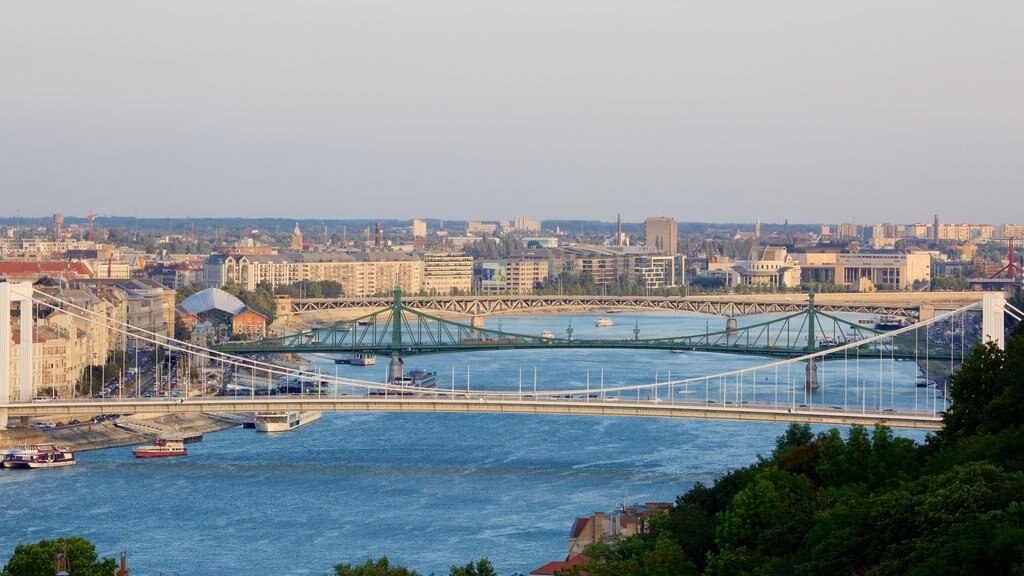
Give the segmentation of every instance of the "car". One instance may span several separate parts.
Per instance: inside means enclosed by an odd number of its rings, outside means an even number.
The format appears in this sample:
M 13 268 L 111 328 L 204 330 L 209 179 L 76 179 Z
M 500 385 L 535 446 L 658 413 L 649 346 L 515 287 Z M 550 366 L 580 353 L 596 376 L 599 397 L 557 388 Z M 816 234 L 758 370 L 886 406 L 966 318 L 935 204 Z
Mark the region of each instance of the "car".
M 69 422 L 68 421 L 68 425 L 76 425 L 81 423 L 81 421 L 77 419 L 74 419 Z
M 50 400 L 50 398 L 45 396 L 37 396 L 33 398 L 34 403 L 35 402 L 46 402 Z

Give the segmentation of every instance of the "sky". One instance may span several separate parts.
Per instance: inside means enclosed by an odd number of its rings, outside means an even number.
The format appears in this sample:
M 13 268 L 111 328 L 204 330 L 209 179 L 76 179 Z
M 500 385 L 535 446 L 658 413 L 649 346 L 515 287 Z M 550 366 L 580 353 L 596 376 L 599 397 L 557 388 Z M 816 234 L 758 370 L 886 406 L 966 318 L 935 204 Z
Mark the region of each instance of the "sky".
M 1024 3 L 1019 0 L 780 1 L 428 0 L 216 0 L 0 1 L 0 214 L 38 216 L 49 213 L 213 217 L 509 219 L 513 217 L 639 221 L 654 214 L 705 222 L 930 222 L 936 212 L 944 222 L 1024 223 Z

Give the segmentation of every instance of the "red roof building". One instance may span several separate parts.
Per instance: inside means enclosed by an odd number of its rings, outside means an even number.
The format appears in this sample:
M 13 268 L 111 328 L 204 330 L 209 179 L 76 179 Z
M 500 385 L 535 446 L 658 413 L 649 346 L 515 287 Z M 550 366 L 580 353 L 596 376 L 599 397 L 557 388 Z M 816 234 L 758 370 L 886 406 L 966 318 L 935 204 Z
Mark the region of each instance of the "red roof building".
M 94 274 L 87 264 L 83 262 L 36 262 L 2 261 L 0 265 L 0 277 L 5 277 L 12 281 L 25 280 L 34 280 L 44 277 L 61 277 L 68 280 L 88 278 L 92 278 Z
M 550 562 L 530 572 L 528 576 L 553 576 L 563 572 L 566 573 L 574 567 L 586 564 L 589 558 L 581 554 L 572 557 L 565 561 L 560 561 Z M 584 576 L 588 573 L 580 571 L 581 576 Z

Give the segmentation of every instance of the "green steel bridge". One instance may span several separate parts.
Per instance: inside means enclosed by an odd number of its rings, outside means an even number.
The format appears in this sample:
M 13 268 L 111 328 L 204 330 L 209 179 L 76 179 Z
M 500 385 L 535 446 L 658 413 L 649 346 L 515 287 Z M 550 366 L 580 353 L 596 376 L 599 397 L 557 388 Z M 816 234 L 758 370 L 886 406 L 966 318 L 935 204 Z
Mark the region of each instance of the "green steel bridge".
M 813 293 L 803 310 L 771 320 L 743 326 L 731 318 L 726 330 L 670 337 L 642 338 L 639 325 L 634 327 L 632 339 L 583 339 L 574 337 L 571 325 L 566 329 L 564 336 L 548 337 L 495 330 L 452 321 L 411 308 L 403 303 L 400 290 L 395 289 L 390 306 L 357 318 L 284 336 L 244 342 L 228 343 L 216 347 L 217 351 L 232 354 L 281 353 L 364 353 L 392 356 L 507 349 L 599 348 L 704 351 L 784 357 L 792 357 L 868 339 L 881 333 L 874 328 L 851 322 L 816 309 Z M 962 348 L 974 346 L 965 336 L 947 342 L 929 341 L 928 331 L 914 331 L 894 338 L 883 347 L 865 345 L 862 352 L 898 359 L 917 359 L 927 347 L 929 360 L 947 360 L 961 357 Z

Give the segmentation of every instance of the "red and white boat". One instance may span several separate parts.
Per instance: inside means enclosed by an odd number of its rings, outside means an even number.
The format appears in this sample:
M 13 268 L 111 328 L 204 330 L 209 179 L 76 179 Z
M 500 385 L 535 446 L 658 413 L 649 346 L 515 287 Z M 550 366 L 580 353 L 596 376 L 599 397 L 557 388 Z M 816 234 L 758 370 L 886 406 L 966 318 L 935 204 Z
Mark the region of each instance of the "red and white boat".
M 29 469 L 67 466 L 76 464 L 74 453 L 69 448 L 58 447 L 54 444 L 34 444 L 9 454 L 3 464 L 4 468 L 29 468 Z
M 187 450 L 184 446 L 184 441 L 180 439 L 157 439 L 153 445 L 138 446 L 133 449 L 133 453 L 136 458 L 149 458 L 170 457 L 183 456 L 187 455 Z

